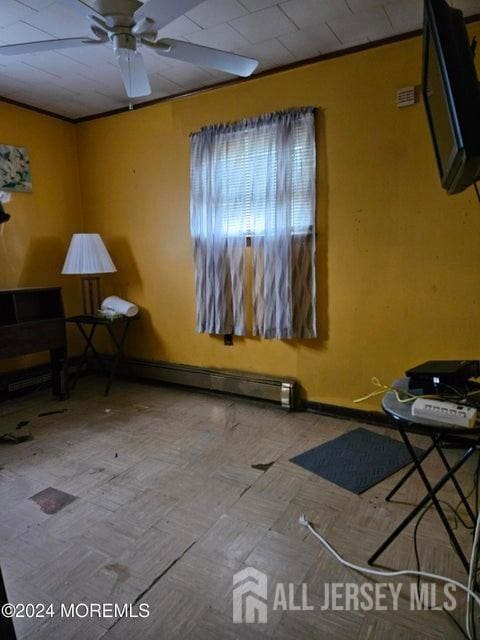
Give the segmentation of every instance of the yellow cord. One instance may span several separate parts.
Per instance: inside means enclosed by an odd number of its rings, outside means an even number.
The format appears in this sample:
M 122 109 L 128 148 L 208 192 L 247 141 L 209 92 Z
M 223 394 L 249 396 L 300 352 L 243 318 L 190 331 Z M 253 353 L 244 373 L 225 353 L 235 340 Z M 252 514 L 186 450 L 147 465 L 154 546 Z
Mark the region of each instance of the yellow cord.
M 367 395 L 360 398 L 355 399 L 353 403 L 358 403 L 363 402 L 369 399 L 378 395 L 383 394 L 387 391 L 392 390 L 392 388 L 382 384 L 376 377 L 372 377 L 371 381 L 373 385 L 379 387 L 379 390 L 373 391 Z
M 354 400 L 353 403 L 359 403 L 381 394 L 385 394 L 386 392 L 391 391 L 395 393 L 396 398 L 399 403 L 405 403 L 412 402 L 418 398 L 427 398 L 432 399 L 440 397 L 436 395 L 415 395 L 403 389 L 398 389 L 394 387 L 385 385 L 379 381 L 377 377 L 373 377 L 371 381 L 374 386 L 378 387 L 378 389 L 363 397 Z

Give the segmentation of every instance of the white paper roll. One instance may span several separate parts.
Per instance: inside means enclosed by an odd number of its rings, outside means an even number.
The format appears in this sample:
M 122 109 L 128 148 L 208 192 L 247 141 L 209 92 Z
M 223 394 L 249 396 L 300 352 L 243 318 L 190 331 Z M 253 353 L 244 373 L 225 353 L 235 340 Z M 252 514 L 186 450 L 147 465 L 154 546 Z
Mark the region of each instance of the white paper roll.
M 110 296 L 103 301 L 101 305 L 101 310 L 105 312 L 112 311 L 123 315 L 128 317 L 132 317 L 138 314 L 138 307 L 134 304 L 130 302 L 120 298 L 117 296 Z

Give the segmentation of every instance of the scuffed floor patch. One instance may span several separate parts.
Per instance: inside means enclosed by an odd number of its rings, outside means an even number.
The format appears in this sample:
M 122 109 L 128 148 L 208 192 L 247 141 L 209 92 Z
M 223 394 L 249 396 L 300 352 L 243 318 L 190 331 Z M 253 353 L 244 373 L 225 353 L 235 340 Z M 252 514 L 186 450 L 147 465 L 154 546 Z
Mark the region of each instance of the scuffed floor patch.
M 56 513 L 64 507 L 77 499 L 77 497 L 54 488 L 49 487 L 30 497 L 29 499 L 37 503 L 43 512 L 50 515 Z

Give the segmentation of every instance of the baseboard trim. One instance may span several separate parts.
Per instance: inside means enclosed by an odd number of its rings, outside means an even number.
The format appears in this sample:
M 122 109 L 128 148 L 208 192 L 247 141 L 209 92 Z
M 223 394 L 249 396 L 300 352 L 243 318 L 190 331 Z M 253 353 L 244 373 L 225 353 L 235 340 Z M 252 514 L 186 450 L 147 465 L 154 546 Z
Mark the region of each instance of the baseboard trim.
M 378 426 L 387 427 L 392 427 L 392 423 L 387 415 L 379 411 L 369 411 L 336 405 L 311 401 L 304 402 L 304 409 L 310 412 L 342 419 L 356 420 Z

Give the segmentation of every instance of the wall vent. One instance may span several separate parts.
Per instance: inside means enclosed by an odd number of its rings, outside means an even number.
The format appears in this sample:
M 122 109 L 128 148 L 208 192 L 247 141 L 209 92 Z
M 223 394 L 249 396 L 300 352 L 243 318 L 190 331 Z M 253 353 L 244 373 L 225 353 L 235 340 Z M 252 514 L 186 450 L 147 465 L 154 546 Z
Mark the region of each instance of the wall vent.
M 400 108 L 412 106 L 416 103 L 416 91 L 415 86 L 411 86 L 402 88 L 397 91 L 397 107 Z

